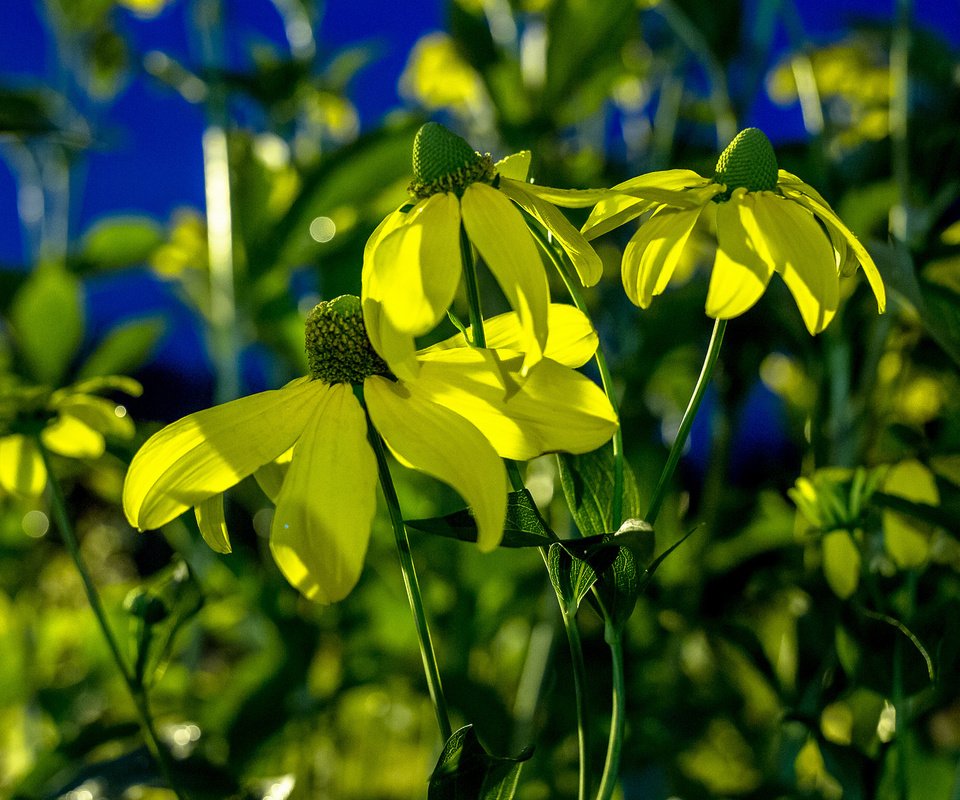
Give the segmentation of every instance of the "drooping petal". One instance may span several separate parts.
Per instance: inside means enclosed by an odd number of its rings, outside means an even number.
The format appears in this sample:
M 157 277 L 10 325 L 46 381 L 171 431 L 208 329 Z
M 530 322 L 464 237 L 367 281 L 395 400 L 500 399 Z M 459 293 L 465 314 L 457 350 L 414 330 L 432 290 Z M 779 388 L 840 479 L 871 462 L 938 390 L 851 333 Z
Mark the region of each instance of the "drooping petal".
M 463 348 L 438 352 L 428 361 L 423 362 L 418 380 L 409 384 L 411 393 L 455 410 L 479 428 L 502 457 L 524 461 L 547 452 L 562 451 L 576 453 L 590 452 L 609 440 L 617 426 L 616 414 L 600 388 L 584 375 L 546 358 L 539 362 L 513 392 L 505 390 L 503 374 L 518 375 L 520 357 L 504 358 L 494 351 Z
M 506 474 L 501 460 L 480 431 L 459 413 L 432 402 L 423 395 L 414 395 L 405 384 L 394 383 L 377 375 L 365 380 L 364 393 L 371 418 L 390 449 L 401 461 L 448 484 L 458 492 L 470 506 L 477 522 L 479 548 L 485 551 L 493 550 L 501 541 L 506 507 Z
M 886 305 L 886 296 L 882 279 L 874 261 L 857 237 L 842 221 L 827 203 L 807 194 L 803 191 L 783 191 L 789 198 L 818 217 L 831 232 L 831 237 L 842 237 L 853 252 L 860 264 L 877 301 L 879 313 L 884 313 Z M 846 266 L 841 262 L 841 267 Z
M 593 206 L 609 194 L 609 189 L 563 189 L 517 180 L 511 181 L 515 187 L 518 182 L 525 192 L 553 205 L 569 208 L 587 208 Z M 501 180 L 501 190 L 505 183 Z
M 319 381 L 309 381 L 239 399 L 185 417 L 154 434 L 135 455 L 125 481 L 123 495 L 124 510 L 131 525 L 143 530 L 157 528 L 206 499 L 225 490 L 290 448 L 301 433 L 311 413 L 329 387 Z
M 211 549 L 218 553 L 227 554 L 232 552 L 224 511 L 223 494 L 218 494 L 201 501 L 195 508 L 195 515 L 201 536 Z
M 60 455 L 72 458 L 96 458 L 103 454 L 105 447 L 103 435 L 89 426 L 84 421 L 66 413 L 61 413 L 56 420 L 42 431 L 41 438 L 47 449 Z
M 41 455 L 34 440 L 21 434 L 11 434 L 0 439 L 0 484 L 7 492 L 28 497 L 35 497 L 41 494 L 46 486 L 47 472 Z
M 381 239 L 373 251 L 373 270 L 379 283 L 379 297 L 384 315 L 398 332 L 415 336 L 424 334 L 433 328 L 445 314 L 454 298 L 461 275 L 460 250 L 460 220 L 459 201 L 454 193 L 437 193 L 420 203 L 406 215 L 405 222 Z
M 588 317 L 576 308 L 567 304 L 551 303 L 548 309 L 548 337 L 543 356 L 570 367 L 579 367 L 588 361 L 596 351 L 598 344 L 598 337 Z M 485 341 L 488 349 L 506 350 L 521 352 L 523 332 L 516 312 L 509 312 L 484 320 Z M 446 349 L 468 347 L 467 337 L 462 332 L 418 352 L 420 359 L 430 358 L 432 353 Z M 472 326 L 467 326 L 467 335 L 472 337 Z
M 282 485 L 292 459 L 293 447 L 274 460 L 265 464 L 253 473 L 254 478 L 263 492 L 272 503 L 276 504 Z
M 602 261 L 587 241 L 580 233 L 552 203 L 540 199 L 535 192 L 527 190 L 532 185 L 505 180 L 501 184 L 501 191 L 513 200 L 542 224 L 557 240 L 570 259 L 581 281 L 584 286 L 593 286 L 601 279 L 603 267 Z
M 375 286 L 376 280 L 372 275 L 365 287 L 366 296 L 362 299 L 363 316 L 365 329 L 372 347 L 388 365 L 393 373 L 402 379 L 411 379 L 415 377 L 419 367 L 415 357 L 416 349 L 414 336 L 397 330 L 389 321 L 383 311 L 379 293 L 379 288 Z
M 749 205 L 744 204 L 745 212 L 741 218 L 757 253 L 780 274 L 794 298 L 809 332 L 815 334 L 823 330 L 835 315 L 839 302 L 839 279 L 832 249 L 826 236 L 810 212 L 790 200 L 768 193 L 754 193 L 754 201 Z
M 526 355 L 525 370 L 539 360 L 546 342 L 549 289 L 544 268 L 534 241 L 519 212 L 504 194 L 482 183 L 475 183 L 466 188 L 461 202 L 462 218 L 469 239 L 475 246 L 498 282 L 512 308 L 518 313 L 524 333 L 523 351 Z
M 582 227 L 581 232 L 587 240 L 592 240 L 629 222 L 661 204 L 657 201 L 641 199 L 629 195 L 617 194 L 611 194 L 597 202 L 593 209 Z
M 711 274 L 706 305 L 706 313 L 713 318 L 729 319 L 744 313 L 758 301 L 765 290 L 774 271 L 773 267 L 750 247 L 748 235 L 740 216 L 750 213 L 753 199 L 741 189 L 734 191 L 729 201 L 719 204 L 716 210 L 717 236 L 718 241 L 715 261 Z
M 322 603 L 336 602 L 346 596 L 356 584 L 361 573 L 376 507 L 376 461 L 368 442 L 366 418 L 350 386 L 346 384 L 332 385 L 315 408 L 294 450 L 293 458 L 279 494 L 270 537 L 270 546 L 275 560 L 287 580 L 309 599 Z
M 670 208 L 663 206 L 643 223 L 626 246 L 622 259 L 622 276 L 624 288 L 631 301 L 642 308 L 647 308 L 653 296 L 662 293 L 671 278 L 690 235 L 703 208 L 685 209 Z

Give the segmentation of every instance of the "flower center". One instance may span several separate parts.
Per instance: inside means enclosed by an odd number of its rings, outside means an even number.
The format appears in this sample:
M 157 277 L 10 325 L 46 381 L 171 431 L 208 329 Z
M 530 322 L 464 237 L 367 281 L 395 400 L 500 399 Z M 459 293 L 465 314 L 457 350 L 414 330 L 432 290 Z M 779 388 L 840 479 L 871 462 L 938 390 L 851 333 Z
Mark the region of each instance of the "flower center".
M 490 183 L 497 177 L 490 154 L 483 155 L 476 151 L 461 137 L 455 134 L 439 123 L 430 122 L 423 125 L 417 132 L 413 147 L 413 167 L 414 179 L 407 189 L 416 197 L 422 199 L 440 192 L 455 192 L 459 197 L 470 184 L 479 181 Z
M 351 295 L 344 295 L 332 300 L 319 302 L 307 317 L 305 328 L 305 346 L 311 377 L 329 384 L 340 383 L 361 384 L 365 378 L 374 375 L 389 375 L 387 364 L 373 350 L 365 330 L 359 297 Z
M 778 164 L 772 145 L 766 135 L 759 128 L 747 128 L 738 133 L 720 156 L 716 164 L 714 182 L 727 185 L 728 194 L 737 188 L 745 188 L 749 191 L 772 191 L 776 188 L 778 180 Z

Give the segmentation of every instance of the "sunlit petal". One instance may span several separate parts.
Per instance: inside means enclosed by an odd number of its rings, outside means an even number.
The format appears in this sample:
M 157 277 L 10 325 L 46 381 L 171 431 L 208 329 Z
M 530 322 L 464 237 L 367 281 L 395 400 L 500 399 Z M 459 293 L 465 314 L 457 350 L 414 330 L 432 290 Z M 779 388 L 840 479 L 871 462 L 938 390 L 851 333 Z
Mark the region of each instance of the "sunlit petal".
M 410 392 L 457 411 L 480 429 L 501 456 L 518 460 L 527 460 L 546 452 L 562 451 L 578 453 L 592 451 L 610 439 L 617 426 L 616 415 L 601 389 L 586 377 L 549 359 L 544 359 L 532 369 L 514 392 L 505 391 L 502 373 L 518 375 L 519 358 L 497 360 L 497 354 L 490 350 L 462 349 L 442 351 L 423 363 L 419 379 L 410 384 Z
M 60 414 L 77 418 L 90 428 L 102 434 L 120 439 L 131 439 L 135 433 L 134 421 L 114 402 L 105 398 L 82 394 L 72 394 L 65 397 L 58 402 L 52 403 Z
M 501 189 L 505 188 L 505 183 L 512 183 L 515 187 L 518 182 L 525 192 L 553 205 L 569 208 L 585 208 L 593 206 L 609 194 L 609 189 L 563 189 L 526 182 L 513 181 L 509 182 L 501 181 Z
M 7 492 L 30 497 L 35 497 L 41 494 L 46 486 L 47 474 L 42 457 L 33 439 L 19 434 L 13 434 L 0 438 L 0 484 Z
M 743 208 L 750 210 L 741 217 L 751 241 L 761 257 L 768 261 L 781 276 L 793 295 L 809 333 L 815 334 L 823 330 L 835 315 L 839 302 L 839 279 L 832 249 L 827 237 L 810 212 L 791 201 L 770 193 L 758 193 L 754 202 Z
M 543 356 L 570 367 L 580 367 L 592 357 L 598 347 L 598 337 L 588 317 L 576 308 L 567 304 L 551 303 L 548 309 L 548 337 Z M 487 349 L 502 349 L 521 352 L 523 333 L 517 314 L 510 312 L 484 320 L 484 331 Z M 430 354 L 442 350 L 468 346 L 467 338 L 461 332 L 449 338 L 420 351 L 417 355 L 421 358 L 431 358 Z M 468 326 L 467 334 L 472 337 L 472 326 Z
M 323 603 L 335 602 L 346 596 L 355 585 L 361 572 L 376 506 L 376 461 L 367 440 L 366 418 L 350 386 L 346 384 L 332 385 L 315 408 L 294 450 L 293 458 L 278 498 L 270 536 L 270 546 L 276 562 L 288 581 L 309 599 Z
M 461 275 L 460 250 L 460 216 L 458 199 L 453 193 L 437 193 L 408 213 L 405 222 L 380 241 L 373 253 L 373 268 L 379 283 L 379 293 L 383 311 L 392 326 L 399 332 L 415 336 L 431 330 L 443 316 L 453 300 Z
M 627 244 L 622 259 L 622 276 L 624 288 L 631 301 L 643 308 L 648 307 L 653 296 L 661 293 L 666 287 L 681 257 L 684 248 L 701 212 L 701 208 L 681 209 L 663 207 L 645 221 Z
M 598 202 L 581 228 L 581 232 L 587 240 L 592 240 L 627 223 L 661 204 L 657 201 L 640 199 L 629 195 L 617 194 L 610 194 Z
M 195 508 L 195 514 L 199 530 L 203 539 L 211 549 L 218 553 L 227 554 L 232 552 L 224 511 L 223 494 L 218 494 L 200 502 Z
M 751 212 L 752 198 L 742 190 L 736 190 L 728 202 L 720 203 L 716 210 L 716 218 L 718 241 L 716 257 L 711 274 L 705 312 L 710 316 L 721 319 L 729 319 L 744 313 L 758 301 L 765 290 L 774 271 L 773 267 L 750 247 L 747 234 L 740 216 Z
M 838 235 L 844 238 L 858 260 L 877 301 L 879 313 L 884 313 L 886 305 L 886 299 L 885 290 L 882 279 L 874 261 L 853 232 L 846 226 L 829 205 L 816 199 L 819 195 L 813 197 L 801 192 L 796 192 L 789 195 L 795 202 L 808 210 L 820 219 L 834 236 Z M 841 268 L 846 266 L 841 262 Z
M 552 203 L 541 200 L 536 194 L 527 190 L 530 185 L 507 181 L 502 181 L 500 190 L 523 208 L 547 229 L 554 236 L 568 256 L 584 286 L 593 286 L 599 281 L 603 270 L 602 261 L 587 241 L 580 233 Z
M 270 501 L 276 504 L 277 499 L 292 458 L 293 449 L 292 447 L 278 458 L 265 464 L 253 473 L 254 478 L 261 489 Z
M 414 336 L 408 333 L 402 333 L 392 326 L 382 310 L 381 291 L 375 276 L 371 273 L 363 285 L 362 309 L 365 329 L 372 347 L 386 362 L 394 374 L 405 379 L 415 377 L 418 367 L 415 355 L 416 350 Z
M 42 431 L 41 438 L 47 449 L 60 455 L 73 458 L 96 458 L 103 454 L 105 447 L 103 435 L 76 417 L 62 413 L 54 422 Z
M 477 522 L 479 548 L 490 551 L 499 544 L 502 534 L 506 505 L 506 475 L 502 462 L 481 432 L 461 415 L 430 401 L 421 395 L 413 396 L 407 387 L 377 376 L 365 380 L 364 391 L 371 418 L 390 449 L 404 462 L 448 484 L 456 490 L 470 506 Z
M 512 308 L 518 313 L 524 333 L 523 351 L 526 355 L 525 369 L 540 359 L 546 342 L 549 290 L 545 271 L 531 233 L 527 228 L 520 213 L 504 194 L 482 183 L 473 183 L 465 190 L 461 203 L 463 222 L 470 240 L 475 246 L 498 282 Z
M 313 409 L 329 388 L 319 380 L 260 393 L 193 414 L 170 425 L 152 436 L 133 458 L 124 486 L 123 503 L 127 518 L 135 528 L 148 529 L 158 528 L 187 509 L 232 486 L 291 447 L 302 431 Z
M 531 153 L 528 149 L 514 154 L 509 155 L 498 161 L 494 165 L 497 174 L 503 179 L 510 179 L 518 181 L 526 181 L 529 171 L 531 163 Z

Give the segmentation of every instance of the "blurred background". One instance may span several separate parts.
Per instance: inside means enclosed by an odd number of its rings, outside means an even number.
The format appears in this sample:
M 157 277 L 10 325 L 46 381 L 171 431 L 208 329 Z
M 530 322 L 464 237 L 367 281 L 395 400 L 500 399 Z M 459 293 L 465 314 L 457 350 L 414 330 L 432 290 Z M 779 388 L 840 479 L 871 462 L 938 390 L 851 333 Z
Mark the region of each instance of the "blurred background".
M 0 10 L 0 383 L 57 387 L 112 373 L 138 378 L 144 395 L 117 399 L 136 423 L 135 438 L 111 441 L 102 457 L 56 460 L 90 568 L 132 658 L 143 656 L 160 728 L 194 797 L 422 798 L 439 748 L 389 529 L 380 515 L 361 585 L 337 607 L 313 607 L 285 584 L 266 549 L 271 507 L 254 482 L 240 484 L 227 505 L 235 553 L 225 558 L 208 551 L 188 514 L 159 533 L 130 530 L 117 504 L 125 467 L 138 445 L 161 425 L 212 403 L 279 385 L 304 372 L 303 319 L 317 299 L 358 292 L 363 245 L 378 221 L 405 201 L 413 134 L 426 119 L 438 119 L 496 158 L 529 148 L 536 182 L 563 187 L 606 186 L 650 170 L 684 167 L 710 176 L 718 154 L 741 128 L 756 124 L 772 138 L 781 165 L 817 188 L 866 244 L 884 276 L 891 303 L 882 318 L 861 278 L 846 280 L 843 309 L 826 333 L 810 338 L 784 286 L 774 281 L 760 304 L 729 325 L 720 366 L 656 532 L 658 553 L 696 530 L 661 566 L 628 626 L 628 740 L 619 797 L 629 798 L 960 798 L 959 610 L 960 350 L 960 3 L 949 0 L 820 3 L 813 0 L 460 0 L 391 4 L 369 0 L 12 0 Z M 132 712 L 42 497 L 0 490 L 0 794 L 18 798 L 169 798 L 139 742 Z M 413 542 L 452 712 L 500 756 L 535 745 L 516 794 L 526 800 L 576 796 L 577 746 L 570 668 L 553 592 L 536 552 L 505 549 L 484 557 L 463 544 L 413 533 Z M 631 306 L 620 288 L 619 259 L 631 229 L 595 241 L 606 275 L 588 298 L 622 398 L 622 425 L 638 497 L 649 499 L 700 367 L 712 323 L 702 312 L 712 246 L 706 235 L 672 287 L 644 313 Z M 609 663 L 600 622 L 586 606 L 580 616 L 598 731 L 609 715 Z M 423 477 L 397 470 L 405 516 L 419 519 L 455 510 L 459 499 Z M 552 456 L 528 465 L 527 484 L 557 531 L 573 535 Z M 123 602 L 131 591 L 149 591 L 166 609 L 149 642 Z M 858 543 L 854 554 L 838 546 L 837 532 Z M 599 736 L 592 756 L 599 773 L 605 744 Z

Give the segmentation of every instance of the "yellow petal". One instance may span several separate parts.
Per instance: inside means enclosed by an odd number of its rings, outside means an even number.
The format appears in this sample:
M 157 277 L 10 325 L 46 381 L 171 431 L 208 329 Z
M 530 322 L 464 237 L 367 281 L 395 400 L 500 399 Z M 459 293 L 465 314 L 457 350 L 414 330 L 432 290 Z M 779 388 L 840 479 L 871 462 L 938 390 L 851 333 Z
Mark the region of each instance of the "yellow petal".
M 482 183 L 473 183 L 465 190 L 461 203 L 463 223 L 469 238 L 495 277 L 512 308 L 518 313 L 524 333 L 523 351 L 526 355 L 525 370 L 539 360 L 546 342 L 549 290 L 545 272 L 536 245 L 519 212 L 504 194 Z
M 706 304 L 706 313 L 713 318 L 728 319 L 738 316 L 753 306 L 763 294 L 773 273 L 773 267 L 748 246 L 748 238 L 741 217 L 748 212 L 753 200 L 741 190 L 736 190 L 728 202 L 718 204 L 717 211 L 717 252 L 711 276 Z
M 135 433 L 135 425 L 123 408 L 112 401 L 99 397 L 83 394 L 70 394 L 58 400 L 51 398 L 52 404 L 60 414 L 77 418 L 90 428 L 104 435 L 122 439 L 131 439 Z
M 853 595 L 859 584 L 861 565 L 861 554 L 850 533 L 844 530 L 828 532 L 823 539 L 823 569 L 828 585 L 839 598 L 847 599 Z
M 41 438 L 47 449 L 60 455 L 73 458 L 96 458 L 103 454 L 106 446 L 102 435 L 80 419 L 62 412 L 56 420 L 42 431 Z
M 211 496 L 222 492 L 267 463 L 274 460 L 295 443 L 314 408 L 328 388 L 321 381 L 309 381 L 239 399 L 185 417 L 154 434 L 135 455 L 125 481 L 123 495 L 124 510 L 131 525 L 140 529 L 157 528 Z
M 421 365 L 420 378 L 408 385 L 412 393 L 454 410 L 479 428 L 502 457 L 524 461 L 547 452 L 562 451 L 576 453 L 592 451 L 610 439 L 617 427 L 616 415 L 601 389 L 586 377 L 549 359 L 544 359 L 533 368 L 514 391 L 507 391 L 502 373 L 517 376 L 519 372 L 519 357 L 498 360 L 494 351 L 462 348 L 439 352 Z
M 751 202 L 744 202 L 741 218 L 752 245 L 761 257 L 780 274 L 793 295 L 809 333 L 815 334 L 823 330 L 835 315 L 839 302 L 839 280 L 833 253 L 826 236 L 810 212 L 791 201 L 768 192 L 752 193 Z
M 404 384 L 394 383 L 377 375 L 365 380 L 364 393 L 371 418 L 390 449 L 403 462 L 448 484 L 458 492 L 470 506 L 477 522 L 479 548 L 486 551 L 494 549 L 501 541 L 506 507 L 506 475 L 502 462 L 481 432 L 460 415 L 421 396 L 414 396 Z
M 332 603 L 345 597 L 355 585 L 361 573 L 376 507 L 376 461 L 368 442 L 365 416 L 349 384 L 332 385 L 314 410 L 293 453 L 293 458 L 279 494 L 270 537 L 270 546 L 276 562 L 287 580 L 309 599 L 322 603 Z
M 460 216 L 458 199 L 453 193 L 437 193 L 419 204 L 406 215 L 405 222 L 379 241 L 373 252 L 373 270 L 379 285 L 379 296 L 383 311 L 390 323 L 398 332 L 416 336 L 430 331 L 445 314 L 454 298 L 461 274 L 460 251 Z
M 593 206 L 598 202 L 608 196 L 610 190 L 604 189 L 563 189 L 541 185 L 524 181 L 514 180 L 514 186 L 519 182 L 526 193 L 534 195 L 541 200 L 551 204 L 568 208 L 585 208 Z M 505 187 L 502 180 L 500 186 Z
M 200 502 L 195 508 L 196 519 L 202 537 L 211 549 L 218 553 L 229 555 L 232 551 L 225 519 L 223 497 L 221 493 Z
M 35 497 L 41 494 L 46 486 L 47 472 L 41 455 L 33 439 L 20 434 L 13 434 L 0 438 L 0 485 L 8 492 L 22 496 Z
M 506 180 L 501 182 L 501 191 L 523 208 L 543 225 L 556 239 L 571 260 L 583 285 L 592 286 L 599 282 L 603 269 L 602 261 L 587 241 L 580 233 L 552 203 L 543 200 L 535 193 L 527 190 L 530 185 Z
M 780 187 L 784 194 L 808 210 L 821 220 L 830 232 L 832 239 L 844 239 L 859 262 L 877 301 L 879 313 L 884 313 L 886 305 L 886 296 L 882 279 L 874 261 L 853 232 L 846 226 L 829 205 L 813 188 L 796 179 L 798 185 L 790 184 Z M 846 255 L 845 260 L 851 256 Z
M 625 224 L 661 204 L 657 201 L 640 199 L 629 195 L 617 194 L 611 194 L 600 200 L 595 206 L 582 227 L 581 232 L 587 240 L 592 240 Z
M 642 308 L 647 308 L 653 296 L 661 293 L 669 282 L 702 209 L 678 209 L 662 207 L 643 223 L 626 246 L 622 259 L 622 277 L 624 288 L 631 301 Z
M 548 337 L 543 356 L 570 367 L 580 367 L 595 354 L 598 344 L 598 337 L 588 317 L 576 308 L 567 304 L 551 303 L 548 309 Z M 523 332 L 517 314 L 509 312 L 484 320 L 485 341 L 488 349 L 503 349 L 521 353 Z M 457 334 L 420 351 L 417 356 L 430 359 L 432 352 L 469 346 L 467 338 L 463 333 Z M 467 326 L 467 335 L 472 337 L 472 326 Z
M 264 465 L 253 473 L 256 482 L 270 501 L 276 504 L 282 484 L 292 459 L 293 448 L 291 448 L 278 458 Z
M 531 153 L 528 149 L 508 156 L 495 163 L 494 167 L 498 175 L 502 178 L 511 179 L 519 181 L 525 181 L 528 175 L 531 163 Z

